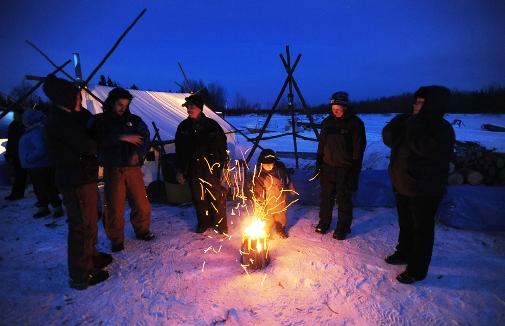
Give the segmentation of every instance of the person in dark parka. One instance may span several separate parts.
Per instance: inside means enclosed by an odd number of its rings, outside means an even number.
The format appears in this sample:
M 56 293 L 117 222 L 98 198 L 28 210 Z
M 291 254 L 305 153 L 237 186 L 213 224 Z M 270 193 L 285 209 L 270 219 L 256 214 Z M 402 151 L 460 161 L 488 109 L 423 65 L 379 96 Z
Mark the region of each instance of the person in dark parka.
M 27 169 L 30 176 L 38 203 L 38 210 L 32 217 L 39 218 L 49 215 L 51 212 L 48 207 L 50 203 L 53 208 L 53 217 L 60 217 L 64 215 L 61 205 L 61 201 L 58 190 L 55 183 L 55 179 L 53 163 L 49 158 L 44 130 L 45 115 L 41 111 L 33 109 L 28 109 L 23 113 L 22 120 L 26 130 L 19 142 L 19 157 L 23 168 Z
M 14 120 L 9 124 L 7 137 L 8 139 L 4 156 L 6 161 L 12 167 L 13 173 L 13 182 L 10 194 L 4 198 L 7 200 L 12 201 L 23 199 L 27 180 L 27 170 L 21 167 L 19 156 L 19 141 L 25 130 L 25 128 L 21 120 L 22 112 L 14 111 Z
M 137 238 L 141 240 L 150 241 L 156 237 L 150 230 L 151 218 L 151 206 L 147 197 L 141 169 L 143 159 L 150 147 L 149 130 L 140 117 L 131 113 L 129 107 L 133 97 L 128 91 L 122 88 L 114 88 L 109 93 L 103 107 L 103 113 L 96 115 L 90 127 L 98 142 L 99 150 L 99 164 L 104 167 L 105 195 L 105 204 L 104 225 L 106 233 L 111 242 L 112 251 L 117 252 L 124 249 L 124 217 L 125 201 L 127 200 L 131 208 L 130 219 Z
M 442 117 L 449 104 L 451 94 L 447 88 L 439 86 L 420 87 L 416 93 L 412 113 L 408 114 L 401 114 L 392 119 L 385 127 L 382 133 L 384 142 L 391 150 L 389 173 L 395 193 L 399 222 L 399 236 L 396 251 L 385 259 L 387 263 L 395 265 L 406 264 L 406 270 L 397 276 L 397 280 L 402 283 L 411 283 L 424 279 L 427 274 L 432 254 L 434 239 L 435 215 L 446 188 L 450 160 L 453 154 L 455 139 L 453 127 Z
M 359 175 L 361 170 L 366 141 L 365 127 L 361 119 L 355 115 L 349 105 L 348 93 L 344 92 L 337 92 L 332 95 L 331 102 L 331 114 L 323 120 L 317 154 L 316 171 L 319 175 L 321 187 L 321 197 L 319 217 L 319 221 L 315 231 L 323 234 L 327 232 L 331 224 L 333 207 L 336 199 L 338 207 L 338 221 L 333 237 L 338 240 L 343 240 L 350 233 L 353 216 L 352 194 L 357 190 Z
M 50 74 L 46 79 L 43 88 L 44 92 L 54 105 L 51 109 L 46 120 L 45 132 L 47 140 L 48 154 L 55 166 L 55 177 L 56 183 L 62 195 L 68 218 L 68 268 L 70 279 L 69 283 L 71 287 L 80 290 L 85 289 L 89 286 L 105 281 L 110 275 L 103 268 L 112 262 L 111 255 L 97 251 L 95 247 L 97 240 L 97 190 L 98 168 L 96 156 L 97 152 L 97 147 L 88 130 L 86 124 L 91 114 L 81 107 L 82 98 L 79 90 L 74 84 Z
M 203 233 L 209 228 L 214 228 L 220 233 L 228 233 L 226 210 L 226 194 L 221 183 L 221 178 L 223 171 L 226 167 L 228 160 L 226 136 L 218 123 L 203 113 L 204 101 L 199 95 L 194 94 L 185 98 L 186 102 L 182 105 L 187 108 L 188 118 L 182 121 L 177 128 L 175 140 L 176 156 L 177 181 L 181 184 L 187 181 L 191 190 L 193 202 L 196 210 L 198 225 L 196 229 L 196 233 Z

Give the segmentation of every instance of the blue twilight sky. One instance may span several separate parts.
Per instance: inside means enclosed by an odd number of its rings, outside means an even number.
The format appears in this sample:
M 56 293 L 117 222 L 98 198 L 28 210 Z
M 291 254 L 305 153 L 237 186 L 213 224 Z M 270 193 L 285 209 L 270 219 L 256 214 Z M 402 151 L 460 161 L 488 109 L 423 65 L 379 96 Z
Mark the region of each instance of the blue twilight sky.
M 497 84 L 505 86 L 505 1 L 470 0 L 441 0 L 410 1 L 406 0 L 358 1 L 302 0 L 270 1 L 221 0 L 109 1 L 3 0 L 0 5 L 0 91 L 7 92 L 27 74 L 44 75 L 52 69 L 42 57 L 25 44 L 26 39 L 35 43 L 57 62 L 62 64 L 75 51 L 80 53 L 85 77 L 93 69 L 117 38 L 143 8 L 148 8 L 146 13 L 91 82 L 96 84 L 100 73 L 110 76 L 125 87 L 135 83 L 143 89 L 176 90 L 174 82 L 183 80 L 176 64 L 181 62 L 190 78 L 219 83 L 225 87 L 230 106 L 238 92 L 252 102 L 258 102 L 265 106 L 272 105 L 286 76 L 279 55 L 289 43 L 293 55 L 303 54 L 295 76 L 306 100 L 311 104 L 325 103 L 332 92 L 342 89 L 349 91 L 352 100 L 392 95 L 415 90 L 419 85 L 436 83 L 464 90 L 471 90 Z

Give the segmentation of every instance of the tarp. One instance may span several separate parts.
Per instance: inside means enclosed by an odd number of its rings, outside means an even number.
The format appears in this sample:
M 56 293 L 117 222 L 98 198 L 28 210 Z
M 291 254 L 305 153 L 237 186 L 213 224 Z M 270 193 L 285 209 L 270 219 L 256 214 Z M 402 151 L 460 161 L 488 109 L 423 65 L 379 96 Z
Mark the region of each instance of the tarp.
M 186 93 L 174 93 L 137 90 L 128 90 L 134 97 L 130 105 L 130 111 L 134 114 L 140 116 L 150 129 L 151 137 L 155 134 L 152 125 L 153 120 L 160 131 L 161 140 L 174 140 L 177 127 L 181 121 L 187 118 L 187 112 L 186 108 L 181 106 L 185 101 L 185 97 L 191 95 Z M 83 106 L 92 113 L 95 114 L 102 112 L 102 105 L 88 93 L 82 90 Z M 234 129 L 224 120 L 206 106 L 203 111 L 206 116 L 213 119 L 218 122 L 225 132 L 233 131 Z M 90 86 L 89 89 L 95 95 L 103 101 L 105 100 L 112 87 L 100 86 Z M 235 152 L 236 138 L 234 133 L 227 133 L 228 147 L 233 156 Z

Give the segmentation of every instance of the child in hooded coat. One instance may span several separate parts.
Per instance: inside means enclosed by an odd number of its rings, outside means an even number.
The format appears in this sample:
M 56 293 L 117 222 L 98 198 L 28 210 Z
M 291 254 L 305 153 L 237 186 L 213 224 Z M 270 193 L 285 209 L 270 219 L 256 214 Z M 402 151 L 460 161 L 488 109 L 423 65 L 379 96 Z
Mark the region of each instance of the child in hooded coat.
M 256 204 L 256 209 L 261 209 L 262 215 L 267 221 L 267 230 L 270 230 L 271 235 L 275 234 L 282 238 L 287 238 L 288 236 L 285 230 L 287 219 L 286 215 L 287 197 L 287 193 L 294 190 L 292 182 L 286 167 L 280 160 L 278 160 L 274 151 L 270 149 L 266 149 L 261 152 L 257 163 L 255 176 L 254 176 L 252 188 Z
M 22 116 L 22 122 L 26 129 L 19 142 L 19 155 L 21 166 L 28 170 L 38 202 L 38 210 L 32 217 L 39 218 L 50 215 L 49 204 L 53 207 L 53 217 L 59 217 L 63 216 L 62 203 L 55 183 L 54 168 L 48 156 L 43 123 L 46 116 L 41 112 L 34 109 L 27 109 Z

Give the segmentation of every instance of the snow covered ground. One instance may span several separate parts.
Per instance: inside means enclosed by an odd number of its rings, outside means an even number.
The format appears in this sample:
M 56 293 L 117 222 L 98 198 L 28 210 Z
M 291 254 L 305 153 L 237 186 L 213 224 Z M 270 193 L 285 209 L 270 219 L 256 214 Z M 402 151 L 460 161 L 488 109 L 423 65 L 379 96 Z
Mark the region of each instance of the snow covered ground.
M 427 279 L 413 285 L 401 285 L 394 279 L 403 267 L 386 265 L 382 259 L 394 250 L 398 228 L 394 208 L 356 208 L 351 238 L 337 243 L 329 234 L 322 236 L 313 231 L 318 219 L 318 207 L 295 204 L 288 211 L 289 239 L 270 241 L 272 262 L 265 270 L 247 274 L 239 265 L 240 219 L 229 215 L 231 239 L 209 232 L 203 235 L 195 234 L 196 219 L 192 207 L 153 206 L 152 229 L 158 237 L 151 243 L 136 241 L 131 227 L 127 222 L 125 251 L 114 255 L 114 262 L 107 268 L 111 274 L 110 279 L 85 291 L 72 290 L 68 286 L 66 251 L 67 230 L 64 218 L 33 220 L 35 198 L 32 192 L 23 200 L 11 204 L 2 200 L 8 193 L 8 187 L 0 188 L 0 324 L 58 325 L 62 324 L 123 325 L 349 325 L 505 325 L 505 233 L 456 230 L 437 224 L 433 259 Z M 505 152 L 505 133 L 492 133 L 479 129 L 484 122 L 505 126 L 505 115 L 449 115 L 448 120 L 461 119 L 465 125 L 455 129 L 458 140 L 471 140 Z M 368 144 L 365 165 L 369 170 L 386 168 L 388 152 L 380 138 L 382 127 L 393 115 L 362 115 L 367 129 Z M 237 128 L 262 126 L 255 116 L 229 117 Z M 261 143 L 277 150 L 292 151 L 292 139 L 288 137 Z M 270 128 L 280 133 L 287 129 L 288 117 L 275 116 Z M 109 244 L 100 226 L 98 248 L 109 253 Z M 316 143 L 300 141 L 300 151 L 315 152 Z M 307 167 L 314 162 L 306 160 L 301 165 Z M 296 187 L 312 187 L 307 183 Z M 303 133 L 310 137 L 310 130 Z
M 488 148 L 494 148 L 500 152 L 505 152 L 505 132 L 491 132 L 480 128 L 484 124 L 493 124 L 501 126 L 505 126 L 505 114 L 449 114 L 444 118 L 451 123 L 457 118 L 463 122 L 461 127 L 454 126 L 457 141 L 472 141 L 477 142 Z M 375 170 L 380 169 L 386 169 L 388 164 L 389 149 L 383 144 L 381 133 L 383 128 L 396 114 L 362 114 L 358 116 L 364 121 L 367 138 L 367 147 L 365 153 L 363 168 Z M 247 128 L 261 128 L 267 116 L 245 115 L 247 116 L 232 116 L 226 117 L 235 127 L 242 130 L 247 133 Z M 271 131 L 264 136 L 270 136 L 287 132 L 291 130 L 290 116 L 274 114 L 266 131 Z M 272 148 L 278 151 L 293 151 L 293 143 L 292 136 L 285 136 L 285 137 L 269 140 L 261 141 L 259 144 L 266 148 Z M 317 143 L 310 141 L 298 139 L 297 142 L 299 152 L 311 152 L 313 153 L 317 151 Z M 301 132 L 301 135 L 314 138 L 313 130 L 309 129 Z M 237 136 L 246 148 L 252 147 L 241 136 Z M 327 115 L 315 115 L 314 118 L 318 123 Z M 298 115 L 298 121 L 309 121 L 304 115 Z M 252 137 L 258 134 L 251 134 Z
M 322 236 L 313 231 L 318 218 L 318 207 L 293 205 L 289 212 L 289 239 L 270 241 L 272 261 L 266 269 L 247 275 L 239 264 L 240 231 L 238 218 L 232 216 L 231 239 L 209 232 L 201 236 L 192 232 L 196 224 L 192 207 L 154 206 L 152 229 L 158 237 L 150 243 L 135 240 L 130 224 L 126 228 L 126 251 L 114 255 L 114 262 L 107 268 L 111 274 L 110 280 L 83 291 L 72 290 L 67 286 L 66 225 L 64 219 L 32 219 L 35 199 L 31 193 L 28 198 L 12 203 L 0 202 L 0 308 L 1 324 L 58 325 L 62 324 L 153 325 L 366 325 L 505 325 L 505 234 L 464 231 L 437 225 L 434 255 L 427 279 L 414 285 L 401 285 L 394 279 L 403 267 L 386 265 L 382 259 L 394 249 L 397 233 L 396 213 L 392 208 L 356 208 L 352 235 L 347 241 L 337 242 L 329 234 Z M 105 252 L 110 248 L 101 227 L 98 247 Z M 7 194 L 7 188 L 1 188 L 1 199 Z

